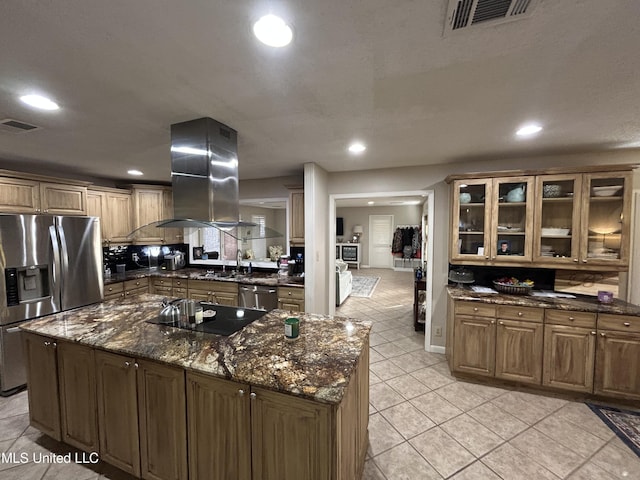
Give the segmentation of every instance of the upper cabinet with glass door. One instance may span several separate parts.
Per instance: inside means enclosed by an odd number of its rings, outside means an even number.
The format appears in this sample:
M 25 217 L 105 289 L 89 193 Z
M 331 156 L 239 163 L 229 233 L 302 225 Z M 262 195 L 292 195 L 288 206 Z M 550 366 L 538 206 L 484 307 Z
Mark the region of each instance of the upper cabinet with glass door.
M 617 174 L 603 173 L 584 174 L 582 221 L 581 255 L 579 263 L 589 265 L 628 265 L 629 258 L 628 241 L 630 235 L 631 173 L 619 172 Z
M 533 203 L 534 177 L 524 176 L 520 177 L 494 178 L 493 201 L 491 220 L 492 233 L 491 240 L 491 262 L 512 263 L 530 262 L 532 258 Z
M 490 221 L 490 204 L 492 185 L 492 179 L 455 181 L 453 185 L 453 211 L 451 243 L 450 250 L 452 259 L 472 261 L 484 261 L 490 257 L 488 249 L 489 243 Z

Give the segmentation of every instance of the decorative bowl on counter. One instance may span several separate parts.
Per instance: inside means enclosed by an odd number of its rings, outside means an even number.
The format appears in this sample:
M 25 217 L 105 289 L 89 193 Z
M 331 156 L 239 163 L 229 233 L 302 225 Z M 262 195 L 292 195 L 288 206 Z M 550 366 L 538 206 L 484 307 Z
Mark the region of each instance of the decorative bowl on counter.
M 514 283 L 509 283 L 497 281 L 493 281 L 493 285 L 499 292 L 504 293 L 518 295 L 526 295 L 530 293 L 533 288 L 533 282 L 529 283 L 522 282 Z
M 623 187 L 618 185 L 614 185 L 612 186 L 596 186 L 592 187 L 593 195 L 599 197 L 608 197 L 616 195 Z

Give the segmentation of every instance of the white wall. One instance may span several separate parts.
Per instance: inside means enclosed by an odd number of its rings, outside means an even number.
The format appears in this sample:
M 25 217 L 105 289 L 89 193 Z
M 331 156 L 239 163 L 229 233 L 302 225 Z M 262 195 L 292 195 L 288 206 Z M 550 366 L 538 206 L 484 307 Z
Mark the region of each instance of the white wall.
M 305 311 L 328 315 L 330 302 L 328 281 L 329 275 L 329 244 L 328 230 L 329 220 L 328 173 L 316 164 L 310 163 L 304 165 L 305 219 Z
M 394 215 L 394 231 L 396 225 L 420 225 L 421 221 L 422 205 L 406 205 L 404 206 L 352 207 L 344 207 L 336 208 L 336 217 L 344 217 L 344 233 L 343 237 L 345 242 L 351 239 L 354 225 L 362 225 L 364 231 L 360 239 L 362 245 L 361 250 L 361 265 L 369 265 L 369 215 Z

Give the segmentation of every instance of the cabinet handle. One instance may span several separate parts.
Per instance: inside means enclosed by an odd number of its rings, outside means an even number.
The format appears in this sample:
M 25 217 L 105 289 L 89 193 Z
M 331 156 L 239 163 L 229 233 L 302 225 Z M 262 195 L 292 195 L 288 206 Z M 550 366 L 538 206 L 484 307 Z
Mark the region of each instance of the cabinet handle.
M 583 263 L 587 263 L 587 259 L 583 259 L 582 262 Z
M 140 284 L 140 282 L 138 281 L 136 281 L 136 286 L 139 286 Z
M 126 361 L 124 362 L 125 368 L 127 368 L 131 365 L 129 361 Z
M 250 393 L 250 396 L 251 400 L 255 400 L 256 398 L 256 393 L 252 393 L 254 392 Z
M 504 322 L 500 321 L 499 324 L 500 325 L 504 325 Z
M 51 344 L 53 348 L 56 348 L 57 347 L 57 343 L 56 342 L 52 342 L 52 344 Z
M 595 331 L 591 331 L 591 335 L 596 335 L 596 332 Z
M 629 327 L 630 326 L 630 322 L 624 322 L 623 324 L 625 327 Z
M 576 264 L 577 262 L 578 264 L 579 260 L 578 258 L 574 258 L 573 260 Z
M 601 337 L 605 337 L 606 336 L 604 332 L 602 332 L 600 333 Z
M 496 258 L 495 254 L 493 257 L 492 255 L 492 260 L 495 260 Z
M 292 294 L 291 290 L 290 292 L 289 290 L 288 295 L 291 296 Z
M 495 324 L 495 320 L 491 320 L 490 322 L 491 324 Z
M 476 308 L 475 306 L 473 309 L 474 312 L 477 312 L 478 310 L 477 306 Z
M 491 258 L 487 255 L 486 257 L 485 255 L 485 259 L 489 260 L 487 259 Z
M 134 368 L 136 368 L 136 370 L 139 366 L 140 365 L 136 362 L 134 362 Z
M 240 397 L 244 396 L 244 392 L 245 393 L 243 389 L 239 389 L 238 392 L 239 396 L 242 396 Z
M 574 321 L 575 319 L 575 318 L 571 316 L 567 318 L 571 321 Z
M 524 314 L 522 312 L 518 312 L 518 316 L 520 317 Z
M 48 341 L 44 341 L 44 346 L 49 346 L 51 343 Z

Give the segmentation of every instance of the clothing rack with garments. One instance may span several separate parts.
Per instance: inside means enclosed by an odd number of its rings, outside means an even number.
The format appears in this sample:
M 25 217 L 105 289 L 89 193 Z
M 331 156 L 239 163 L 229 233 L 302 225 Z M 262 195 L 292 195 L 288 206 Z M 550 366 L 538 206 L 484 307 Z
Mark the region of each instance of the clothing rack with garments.
M 392 254 L 402 254 L 404 259 L 417 258 L 421 258 L 421 254 L 422 234 L 420 225 L 397 225 L 393 236 L 392 247 Z

